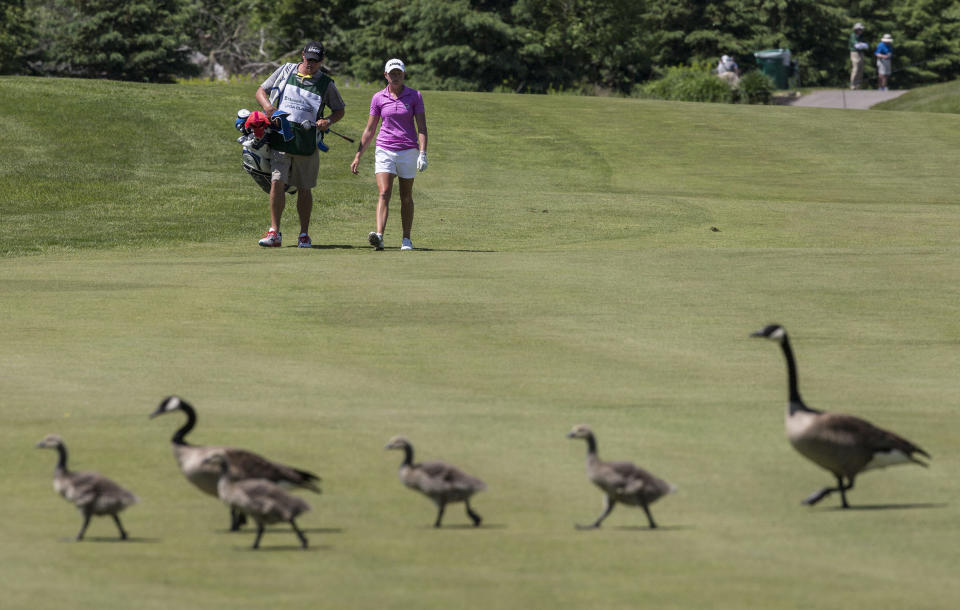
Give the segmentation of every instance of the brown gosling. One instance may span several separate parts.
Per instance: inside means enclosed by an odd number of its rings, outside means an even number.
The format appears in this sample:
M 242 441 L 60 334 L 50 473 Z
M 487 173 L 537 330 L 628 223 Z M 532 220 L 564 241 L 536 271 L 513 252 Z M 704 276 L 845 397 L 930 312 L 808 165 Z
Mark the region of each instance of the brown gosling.
M 121 539 L 125 540 L 129 537 L 122 525 L 118 513 L 137 502 L 137 497 L 108 478 L 94 472 L 74 472 L 69 469 L 67 463 L 68 456 L 66 447 L 60 436 L 51 434 L 35 445 L 37 448 L 56 449 L 59 456 L 54 472 L 53 485 L 55 491 L 78 508 L 83 516 L 83 524 L 76 537 L 76 541 L 82 541 L 92 516 L 111 515 L 119 531 Z
M 188 417 L 186 423 L 176 431 L 171 440 L 173 453 L 182 472 L 189 482 L 205 493 L 216 497 L 220 472 L 219 468 L 205 462 L 206 458 L 218 453 L 226 456 L 235 475 L 240 478 L 265 479 L 275 483 L 306 489 L 319 494 L 321 490 L 318 486 L 320 477 L 308 471 L 275 462 L 250 451 L 229 447 L 192 445 L 184 438 L 196 426 L 197 416 L 194 407 L 184 400 L 176 396 L 169 396 L 163 400 L 151 415 L 150 419 L 180 410 Z M 231 510 L 230 531 L 237 531 L 247 519 L 242 512 Z
M 465 473 L 456 467 L 440 461 L 431 461 L 419 463 L 413 463 L 414 450 L 412 445 L 404 436 L 394 436 L 384 449 L 404 451 L 404 459 L 399 469 L 399 477 L 406 486 L 422 493 L 432 500 L 438 508 L 434 527 L 440 528 L 446 505 L 450 503 L 465 502 L 467 514 L 475 526 L 480 526 L 483 518 L 470 507 L 470 499 L 473 494 L 486 489 L 486 484 L 481 480 Z
M 300 541 L 302 548 L 308 548 L 308 540 L 295 522 L 296 517 L 310 510 L 310 506 L 304 500 L 289 493 L 272 481 L 261 479 L 238 478 L 232 466 L 223 454 L 212 454 L 204 460 L 205 464 L 220 471 L 217 487 L 219 498 L 232 509 L 250 516 L 257 523 L 257 533 L 251 549 L 258 549 L 266 525 L 281 522 L 289 522 Z
M 766 338 L 780 343 L 786 361 L 788 376 L 788 402 L 785 421 L 786 433 L 791 445 L 802 455 L 833 474 L 837 482 L 837 487 L 826 487 L 803 499 L 802 504 L 813 505 L 832 493 L 840 491 L 842 508 L 850 508 L 845 493 L 853 488 L 856 476 L 863 471 L 911 462 L 926 467 L 926 463 L 916 458 L 914 454 L 920 454 L 930 459 L 930 455 L 916 445 L 892 432 L 880 428 L 863 419 L 849 415 L 819 411 L 808 407 L 799 394 L 796 364 L 787 333 L 781 325 L 772 324 L 751 334 L 752 337 Z
M 630 462 L 602 462 L 598 456 L 596 437 L 587 425 L 577 425 L 566 436 L 570 439 L 584 439 L 587 444 L 586 469 L 589 480 L 604 492 L 604 510 L 594 523 L 587 526 L 577 525 L 577 529 L 588 529 L 599 528 L 604 519 L 610 514 L 617 502 L 640 507 L 644 510 L 651 529 L 657 527 L 648 506 L 665 495 L 676 491 L 676 487 Z

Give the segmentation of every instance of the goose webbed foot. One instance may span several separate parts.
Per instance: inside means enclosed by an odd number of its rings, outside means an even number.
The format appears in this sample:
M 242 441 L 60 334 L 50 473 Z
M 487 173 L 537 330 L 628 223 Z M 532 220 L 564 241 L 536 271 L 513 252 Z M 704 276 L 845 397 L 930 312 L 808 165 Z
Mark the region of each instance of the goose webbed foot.
M 801 503 L 805 505 L 812 506 L 838 489 L 835 488 L 825 487 L 803 499 Z

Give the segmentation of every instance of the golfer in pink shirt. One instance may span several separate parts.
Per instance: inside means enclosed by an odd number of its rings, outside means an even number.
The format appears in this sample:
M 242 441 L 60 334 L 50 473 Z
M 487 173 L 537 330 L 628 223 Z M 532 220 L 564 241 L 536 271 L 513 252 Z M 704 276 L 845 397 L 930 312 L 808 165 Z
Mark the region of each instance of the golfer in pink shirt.
M 371 101 L 368 122 L 361 136 L 359 148 L 351 165 L 351 171 L 357 175 L 361 156 L 371 142 L 381 120 L 380 129 L 376 139 L 375 158 L 375 172 L 379 193 L 376 218 L 376 231 L 369 233 L 369 243 L 377 250 L 384 250 L 383 236 L 388 216 L 394 178 L 399 178 L 402 233 L 401 250 L 413 250 L 410 236 L 414 217 L 413 184 L 417 171 L 424 171 L 427 167 L 427 131 L 424 105 L 420 92 L 405 86 L 405 65 L 400 59 L 391 59 L 385 64 L 384 75 L 388 83 L 386 88 L 374 94 Z

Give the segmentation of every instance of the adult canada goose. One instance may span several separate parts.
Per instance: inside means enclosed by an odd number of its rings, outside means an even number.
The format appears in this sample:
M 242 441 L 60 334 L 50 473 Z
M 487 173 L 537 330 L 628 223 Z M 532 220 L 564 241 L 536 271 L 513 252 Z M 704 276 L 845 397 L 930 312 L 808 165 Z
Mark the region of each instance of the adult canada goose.
M 264 479 L 237 478 L 236 473 L 232 472 L 233 468 L 222 454 L 213 454 L 205 459 L 203 463 L 219 471 L 217 489 L 219 498 L 234 510 L 240 511 L 254 519 L 257 524 L 257 535 L 251 548 L 258 549 L 266 525 L 279 522 L 289 522 L 300 541 L 303 548 L 307 548 L 308 540 L 295 522 L 296 517 L 310 510 L 310 506 L 303 500 L 287 492 L 274 482 Z
M 849 415 L 819 411 L 808 407 L 802 400 L 798 390 L 798 379 L 795 360 L 786 331 L 781 325 L 772 324 L 750 335 L 777 341 L 780 345 L 786 360 L 788 376 L 788 403 L 785 423 L 787 436 L 792 446 L 802 455 L 833 474 L 837 482 L 837 487 L 825 487 L 802 500 L 804 504 L 813 505 L 835 491 L 840 491 L 842 508 L 849 508 L 845 492 L 853 488 L 855 477 L 865 470 L 912 462 L 927 467 L 926 463 L 916 458 L 915 453 L 931 458 L 924 450 L 898 435 L 875 426 L 868 421 Z
M 68 456 L 66 448 L 60 436 L 51 434 L 35 445 L 37 448 L 56 449 L 59 456 L 54 472 L 53 486 L 55 491 L 77 507 L 83 515 L 83 524 L 75 540 L 82 540 L 92 516 L 111 515 L 119 531 L 121 539 L 129 538 L 117 514 L 138 501 L 137 497 L 108 478 L 93 472 L 74 472 L 69 470 L 67 463 Z
M 234 475 L 239 478 L 265 479 L 280 484 L 307 489 L 316 493 L 322 493 L 317 484 L 321 479 L 313 473 L 271 461 L 255 453 L 242 449 L 226 447 L 192 445 L 186 441 L 186 435 L 195 427 L 197 420 L 196 411 L 190 404 L 175 395 L 164 399 L 150 416 L 151 419 L 158 416 L 176 411 L 182 411 L 187 417 L 186 423 L 176 431 L 171 440 L 173 453 L 182 472 L 190 482 L 202 491 L 213 496 L 218 496 L 217 488 L 220 477 L 220 468 L 204 461 L 213 454 L 224 454 L 228 460 Z M 237 531 L 245 520 L 242 512 L 231 510 L 231 531 Z
M 419 463 L 413 463 L 414 450 L 411 443 L 404 436 L 394 436 L 384 448 L 388 450 L 395 449 L 404 451 L 404 459 L 399 469 L 399 477 L 406 486 L 422 493 L 436 503 L 438 510 L 434 526 L 440 528 L 446 504 L 464 501 L 467 514 L 475 526 L 479 526 L 483 518 L 471 509 L 470 497 L 475 493 L 486 489 L 486 484 L 479 479 L 465 473 L 456 467 L 440 461 L 431 461 Z
M 588 479 L 604 492 L 604 511 L 594 523 L 588 526 L 576 526 L 583 529 L 599 528 L 602 522 L 610 513 L 617 502 L 640 507 L 645 511 L 651 530 L 657 527 L 648 506 L 665 495 L 677 490 L 676 487 L 629 462 L 618 461 L 612 462 L 601 461 L 598 455 L 596 437 L 587 425 L 576 425 L 566 436 L 570 439 L 584 439 L 587 444 L 586 467 Z

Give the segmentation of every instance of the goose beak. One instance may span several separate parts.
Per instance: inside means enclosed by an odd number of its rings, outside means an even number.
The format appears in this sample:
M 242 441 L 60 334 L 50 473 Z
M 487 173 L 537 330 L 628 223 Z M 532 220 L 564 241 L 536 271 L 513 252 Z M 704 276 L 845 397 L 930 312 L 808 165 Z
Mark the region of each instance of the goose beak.
M 750 337 L 764 337 L 763 332 L 761 329 L 750 334 Z
M 153 412 L 149 415 L 149 419 L 152 419 L 158 416 L 163 414 L 164 412 L 161 405 L 160 407 L 159 407 Z
M 567 439 L 571 439 L 575 438 L 575 436 L 574 432 L 570 431 L 572 432 L 568 432 L 565 436 Z

